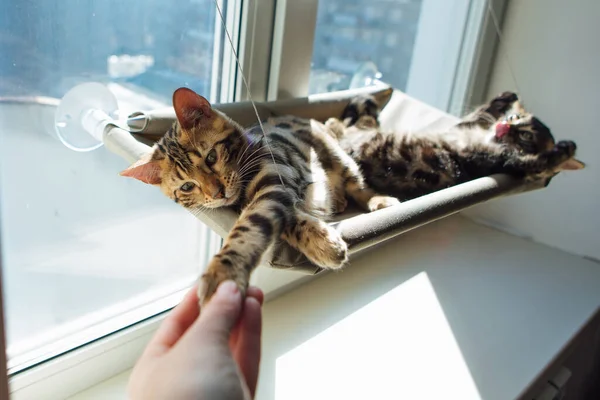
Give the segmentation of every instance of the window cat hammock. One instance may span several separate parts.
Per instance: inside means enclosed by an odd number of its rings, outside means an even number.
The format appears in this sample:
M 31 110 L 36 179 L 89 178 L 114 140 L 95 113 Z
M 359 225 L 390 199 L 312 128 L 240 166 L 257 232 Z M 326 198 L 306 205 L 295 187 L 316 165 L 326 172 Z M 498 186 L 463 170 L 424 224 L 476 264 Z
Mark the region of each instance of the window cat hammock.
M 55 113 L 56 133 L 63 144 L 76 151 L 89 151 L 104 145 L 111 151 L 131 163 L 135 162 L 144 154 L 150 151 L 150 146 L 164 134 L 175 120 L 174 110 L 170 108 L 131 114 L 125 124 L 110 117 L 117 109 L 116 99 L 106 87 L 97 83 L 87 83 L 75 87 L 64 96 Z M 405 202 L 398 206 L 367 213 L 350 208 L 331 222 L 349 245 L 350 256 L 415 228 L 456 213 L 475 205 L 499 197 L 545 187 L 543 182 L 528 183 L 503 175 L 494 175 L 465 183 Z M 375 96 L 383 108 L 380 115 L 382 129 L 401 131 L 419 131 L 449 127 L 458 122 L 457 118 L 418 101 L 393 88 L 379 85 L 365 88 L 311 96 L 306 98 L 256 103 L 256 110 L 262 120 L 272 116 L 289 114 L 324 121 L 330 117 L 339 117 L 347 103 L 356 95 L 369 93 Z M 300 253 L 283 241 L 274 251 L 272 259 L 269 263 L 271 267 L 299 271 L 309 274 L 316 274 L 322 270 L 309 261 Z M 234 211 L 228 208 L 220 208 L 209 212 L 191 211 L 196 217 L 223 238 L 228 234 L 238 216 Z M 247 126 L 256 124 L 256 114 L 251 102 L 242 102 L 214 106 L 242 125 Z

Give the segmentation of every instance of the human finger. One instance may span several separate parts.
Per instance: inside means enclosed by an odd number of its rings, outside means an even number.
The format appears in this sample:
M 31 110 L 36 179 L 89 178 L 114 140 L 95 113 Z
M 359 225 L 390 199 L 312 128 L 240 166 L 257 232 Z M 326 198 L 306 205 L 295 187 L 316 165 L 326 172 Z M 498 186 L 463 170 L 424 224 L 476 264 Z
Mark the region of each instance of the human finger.
M 157 330 L 147 347 L 147 351 L 153 355 L 158 355 L 163 353 L 172 347 L 187 330 L 198 317 L 199 313 L 199 308 L 197 296 L 197 289 L 195 284 L 179 304 L 170 311 Z
M 231 332 L 239 317 L 242 307 L 241 294 L 236 284 L 232 281 L 224 281 L 219 286 L 215 294 L 209 302 L 204 306 L 199 318 L 195 321 L 185 334 L 185 338 L 181 340 L 203 340 L 211 342 L 223 341 L 226 343 L 230 336 Z
M 261 352 L 262 314 L 261 305 L 257 299 L 253 297 L 245 298 L 244 311 L 239 323 L 239 333 L 235 346 L 232 350 L 233 355 L 245 379 L 250 392 L 253 398 L 257 384 Z
M 255 286 L 251 286 L 247 289 L 246 296 L 255 298 L 262 306 L 264 299 L 264 295 L 261 289 Z M 230 339 L 230 347 L 232 351 L 236 348 L 236 344 L 238 340 L 240 331 L 240 321 L 238 321 L 231 334 Z M 241 312 L 244 313 L 244 310 Z
M 247 291 L 247 296 L 255 298 L 258 302 L 262 305 L 264 301 L 264 294 L 262 290 L 257 287 L 253 286 L 250 286 Z

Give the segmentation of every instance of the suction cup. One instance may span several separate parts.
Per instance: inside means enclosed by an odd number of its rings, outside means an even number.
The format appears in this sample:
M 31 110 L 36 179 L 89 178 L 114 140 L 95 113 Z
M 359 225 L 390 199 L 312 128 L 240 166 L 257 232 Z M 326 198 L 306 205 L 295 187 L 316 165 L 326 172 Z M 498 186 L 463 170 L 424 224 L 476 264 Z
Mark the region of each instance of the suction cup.
M 109 91 L 107 87 L 99 83 L 91 82 L 78 85 L 65 94 L 55 112 L 55 131 L 58 138 L 65 146 L 75 151 L 82 152 L 92 151 L 102 146 L 102 136 L 104 123 L 111 121 L 118 109 L 118 104 L 114 95 Z
M 360 88 L 375 85 L 381 79 L 382 75 L 379 71 L 377 65 L 370 61 L 364 63 L 360 66 L 352 77 L 351 82 L 349 86 L 350 89 Z

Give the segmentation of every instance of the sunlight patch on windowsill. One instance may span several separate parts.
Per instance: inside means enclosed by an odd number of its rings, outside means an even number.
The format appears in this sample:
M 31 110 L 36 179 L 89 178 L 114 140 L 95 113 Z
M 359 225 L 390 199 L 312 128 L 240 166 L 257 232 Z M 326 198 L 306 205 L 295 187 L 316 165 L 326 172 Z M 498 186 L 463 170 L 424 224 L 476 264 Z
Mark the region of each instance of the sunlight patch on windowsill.
M 278 358 L 276 364 L 275 398 L 288 400 L 301 399 L 327 399 L 344 398 L 348 399 L 385 398 L 395 395 L 408 399 L 429 399 L 446 398 L 450 391 L 455 399 L 481 399 L 479 393 L 426 273 L 423 272 L 370 303 L 331 327 Z

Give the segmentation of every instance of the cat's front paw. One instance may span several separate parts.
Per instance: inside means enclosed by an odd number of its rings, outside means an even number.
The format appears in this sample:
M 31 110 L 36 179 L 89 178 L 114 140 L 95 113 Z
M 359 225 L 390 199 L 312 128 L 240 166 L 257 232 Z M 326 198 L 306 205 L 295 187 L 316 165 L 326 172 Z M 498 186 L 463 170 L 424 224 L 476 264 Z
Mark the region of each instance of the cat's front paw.
M 326 225 L 318 227 L 313 227 L 307 230 L 305 234 L 311 239 L 303 250 L 304 254 L 314 263 L 324 268 L 331 269 L 339 269 L 348 261 L 348 246 L 341 236 L 339 232 L 332 227 Z
M 575 142 L 571 141 L 559 141 L 555 146 L 555 152 L 558 152 L 559 155 L 557 160 L 555 160 L 556 165 L 553 172 L 568 171 L 579 170 L 584 169 L 586 165 L 581 161 L 575 158 L 575 154 L 577 149 Z
M 516 112 L 520 110 L 513 110 L 515 104 L 519 99 L 517 94 L 513 92 L 508 91 L 500 94 L 493 99 L 492 99 L 487 108 L 486 112 L 493 116 L 496 120 L 510 112 Z
M 555 146 L 555 151 L 556 151 L 560 154 L 566 159 L 574 157 L 577 147 L 575 143 L 576 142 L 564 140 L 563 141 L 559 141 Z
M 327 129 L 327 133 L 335 139 L 339 139 L 343 137 L 344 135 L 344 131 L 345 127 L 341 121 L 336 118 L 330 118 L 325 122 L 325 126 Z
M 206 304 L 212 297 L 221 283 L 228 280 L 234 281 L 242 295 L 242 298 L 245 294 L 249 283 L 249 277 L 245 270 L 226 265 L 220 261 L 218 254 L 211 261 L 206 271 L 199 279 L 197 292 L 200 305 L 202 306 Z
M 358 121 L 366 117 L 372 121 L 377 125 L 379 114 L 379 104 L 373 95 L 364 95 L 358 96 L 352 99 L 343 111 L 341 119 L 347 127 L 354 125 Z
M 496 102 L 510 105 L 519 99 L 517 94 L 513 92 L 509 91 L 505 91 L 496 96 L 492 101 L 492 103 Z
M 401 203 L 397 198 L 386 196 L 377 195 L 371 198 L 368 203 L 368 208 L 370 211 L 374 211 L 385 208 L 401 204 Z

